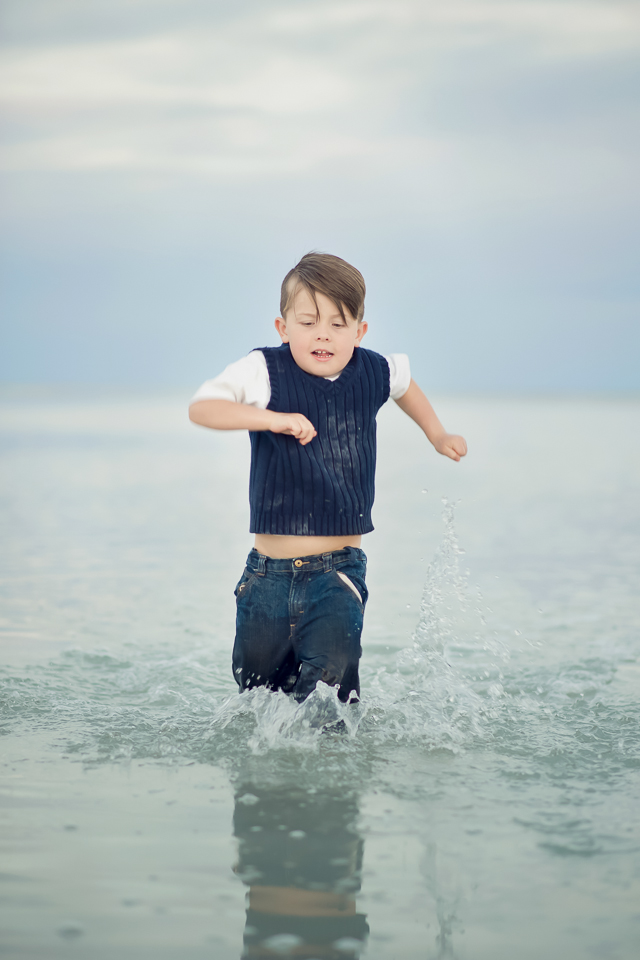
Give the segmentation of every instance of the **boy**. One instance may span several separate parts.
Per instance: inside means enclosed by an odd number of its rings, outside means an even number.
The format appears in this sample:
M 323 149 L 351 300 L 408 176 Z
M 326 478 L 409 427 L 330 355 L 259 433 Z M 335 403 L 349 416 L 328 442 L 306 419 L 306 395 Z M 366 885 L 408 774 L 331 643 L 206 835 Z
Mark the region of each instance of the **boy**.
M 310 252 L 286 276 L 281 289 L 280 316 L 274 321 L 283 345 L 255 350 L 200 387 L 190 404 L 190 420 L 213 429 L 249 429 L 251 442 L 250 514 L 255 543 L 235 592 L 237 600 L 236 636 L 233 653 L 233 673 L 241 690 L 261 685 L 287 692 L 302 702 L 321 681 L 337 688 L 342 703 L 359 696 L 360 640 L 367 597 L 365 553 L 361 550 L 361 536 L 373 529 L 371 520 L 376 452 L 376 412 L 390 396 L 420 426 L 437 451 L 458 462 L 468 451 L 463 437 L 447 434 L 426 397 L 410 376 L 408 357 L 398 354 L 385 357 L 360 347 L 367 328 L 364 315 L 365 284 L 361 273 L 339 257 Z

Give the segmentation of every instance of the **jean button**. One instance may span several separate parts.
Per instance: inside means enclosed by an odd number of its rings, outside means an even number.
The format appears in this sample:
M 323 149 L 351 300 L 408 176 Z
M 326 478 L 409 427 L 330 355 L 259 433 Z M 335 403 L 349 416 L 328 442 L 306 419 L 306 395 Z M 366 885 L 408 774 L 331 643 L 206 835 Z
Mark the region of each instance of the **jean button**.
M 294 565 L 297 567 L 301 567 L 303 563 L 304 562 L 299 559 L 298 559 L 294 561 Z

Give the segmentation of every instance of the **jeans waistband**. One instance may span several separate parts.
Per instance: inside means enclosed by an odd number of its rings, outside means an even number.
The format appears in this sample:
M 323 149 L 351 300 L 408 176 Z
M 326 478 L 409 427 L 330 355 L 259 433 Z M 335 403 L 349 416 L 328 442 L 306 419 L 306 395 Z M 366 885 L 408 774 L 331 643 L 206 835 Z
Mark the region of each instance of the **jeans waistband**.
M 250 551 L 247 560 L 247 567 L 253 572 L 263 576 L 266 572 L 274 573 L 279 572 L 288 573 L 330 572 L 335 566 L 339 566 L 347 562 L 366 562 L 366 555 L 360 548 L 346 547 L 339 550 L 322 554 L 302 556 L 296 558 L 274 559 L 259 553 L 255 548 Z

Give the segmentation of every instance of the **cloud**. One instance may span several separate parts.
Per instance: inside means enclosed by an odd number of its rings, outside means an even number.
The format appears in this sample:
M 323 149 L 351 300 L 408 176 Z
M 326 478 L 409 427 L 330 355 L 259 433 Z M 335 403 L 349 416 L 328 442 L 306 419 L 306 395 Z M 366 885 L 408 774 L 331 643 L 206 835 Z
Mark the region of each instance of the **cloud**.
M 241 6 L 236 17 L 201 15 L 199 22 L 155 34 L 150 25 L 147 34 L 102 41 L 14 46 L 7 50 L 0 71 L 0 94 L 12 128 L 0 160 L 3 170 L 162 171 L 236 180 L 301 174 L 324 170 L 332 161 L 363 162 L 376 171 L 402 167 L 457 152 L 459 136 L 436 122 L 421 129 L 400 129 L 398 120 L 417 97 L 423 103 L 447 99 L 447 89 L 461 80 L 474 83 L 474 74 L 509 74 L 542 74 L 563 64 L 627 54 L 640 48 L 640 22 L 636 4 L 624 3 L 452 0 L 344 3 L 266 3 L 247 13 Z
M 389 2 L 372 2 L 357 0 L 355 2 L 310 4 L 305 6 L 282 7 L 273 11 L 269 19 L 280 28 L 299 35 L 310 30 L 340 29 L 345 27 L 375 25 L 384 30 L 392 29 L 401 30 L 425 47 L 453 47 L 461 44 L 494 42 L 498 40 L 528 40 L 540 54 L 552 54 L 560 57 L 609 55 L 616 52 L 637 50 L 640 43 L 640 14 L 636 4 L 631 2 L 582 2 L 578 0 L 543 2 L 539 0 L 500 0 L 493 2 L 478 0 L 393 0 Z
M 408 350 L 433 384 L 481 389 L 520 386 L 620 386 L 620 369 L 633 384 L 631 325 L 637 321 L 637 223 L 640 138 L 638 83 L 639 13 L 633 0 L 218 0 L 4 0 L 5 48 L 0 67 L 0 95 L 6 118 L 0 165 L 6 184 L 2 215 L 10 248 L 3 307 L 11 333 L 0 361 L 12 377 L 135 379 L 142 368 L 150 378 L 190 377 L 208 357 L 230 360 L 263 338 L 265 305 L 277 300 L 278 279 L 310 247 L 335 251 L 364 269 L 371 294 L 368 311 L 379 349 Z M 588 359 L 578 370 L 572 344 L 583 338 Z
M 0 73 L 3 101 L 8 106 L 20 107 L 57 105 L 69 111 L 91 105 L 100 108 L 136 106 L 197 107 L 255 110 L 273 114 L 295 114 L 330 110 L 350 95 L 349 82 L 337 70 L 329 69 L 320 58 L 275 55 L 243 40 L 234 45 L 230 36 L 222 36 L 216 31 L 197 32 L 112 43 L 99 43 L 64 46 L 45 51 L 13 52 L 7 55 Z

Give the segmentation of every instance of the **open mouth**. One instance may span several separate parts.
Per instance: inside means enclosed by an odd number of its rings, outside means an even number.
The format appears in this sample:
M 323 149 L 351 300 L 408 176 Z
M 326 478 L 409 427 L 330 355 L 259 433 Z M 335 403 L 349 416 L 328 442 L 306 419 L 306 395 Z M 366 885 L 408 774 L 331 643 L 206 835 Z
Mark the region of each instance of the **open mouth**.
M 319 360 L 327 361 L 333 357 L 333 353 L 325 350 L 319 349 L 315 349 L 317 350 L 312 351 L 312 355 Z

